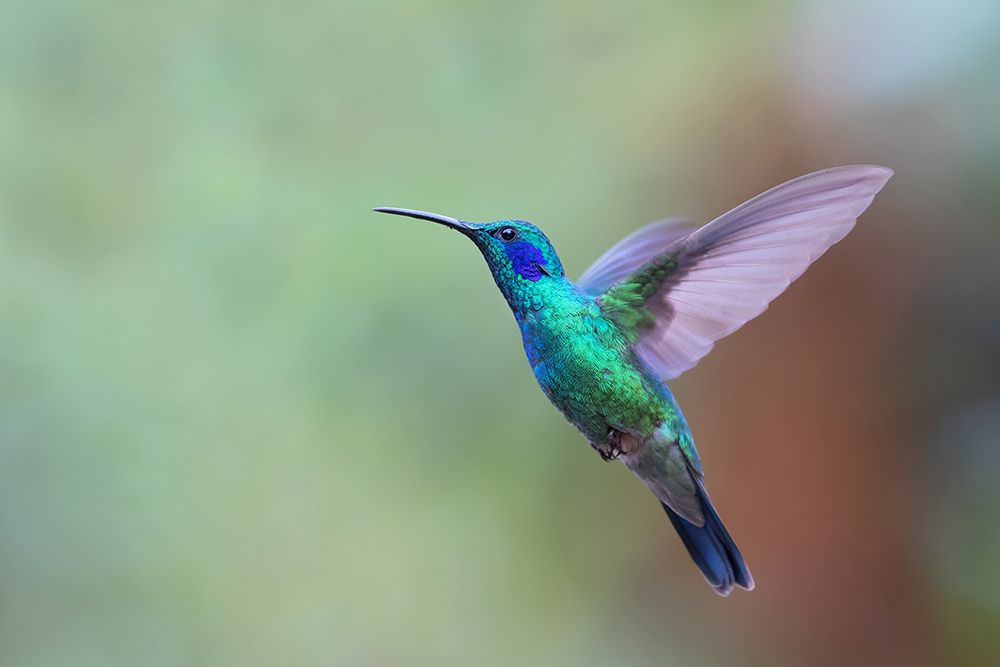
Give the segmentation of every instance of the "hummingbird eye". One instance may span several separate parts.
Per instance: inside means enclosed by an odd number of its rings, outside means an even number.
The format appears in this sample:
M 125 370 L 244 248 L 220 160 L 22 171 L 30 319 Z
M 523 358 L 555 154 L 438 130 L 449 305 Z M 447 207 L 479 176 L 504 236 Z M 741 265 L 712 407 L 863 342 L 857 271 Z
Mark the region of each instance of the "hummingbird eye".
M 506 226 L 499 229 L 495 234 L 496 237 L 505 242 L 510 242 L 514 240 L 519 236 L 518 232 L 514 227 Z

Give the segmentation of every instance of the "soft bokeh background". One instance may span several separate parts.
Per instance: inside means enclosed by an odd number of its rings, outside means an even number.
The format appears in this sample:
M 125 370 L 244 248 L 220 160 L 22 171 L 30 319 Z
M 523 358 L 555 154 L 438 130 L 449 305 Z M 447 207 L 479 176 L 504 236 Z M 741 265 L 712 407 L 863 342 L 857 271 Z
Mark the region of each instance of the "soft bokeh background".
M 0 664 L 7 666 L 256 665 L 881 665 L 1000 664 L 1000 7 L 994 0 L 716 3 L 91 2 L 0 2 Z M 753 568 L 759 588 L 721 600 L 706 587 L 652 498 L 619 466 L 605 465 L 542 397 L 524 361 L 513 320 L 471 244 L 432 225 L 371 214 L 375 204 L 424 208 L 472 219 L 524 217 L 545 227 L 574 275 L 622 234 L 666 214 L 708 219 L 774 184 L 818 168 L 861 161 L 890 165 L 897 173 L 856 230 L 771 307 L 673 385 L 698 438 L 715 499 Z

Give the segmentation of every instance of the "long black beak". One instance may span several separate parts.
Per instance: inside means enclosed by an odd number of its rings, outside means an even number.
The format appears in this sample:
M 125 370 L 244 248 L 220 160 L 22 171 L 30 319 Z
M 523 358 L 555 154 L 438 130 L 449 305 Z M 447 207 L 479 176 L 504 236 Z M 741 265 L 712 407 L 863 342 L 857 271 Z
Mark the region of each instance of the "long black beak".
M 457 219 L 433 213 L 409 209 L 389 207 L 379 207 L 372 210 L 377 212 L 403 216 L 431 221 L 457 230 L 468 235 L 476 229 L 476 225 Z

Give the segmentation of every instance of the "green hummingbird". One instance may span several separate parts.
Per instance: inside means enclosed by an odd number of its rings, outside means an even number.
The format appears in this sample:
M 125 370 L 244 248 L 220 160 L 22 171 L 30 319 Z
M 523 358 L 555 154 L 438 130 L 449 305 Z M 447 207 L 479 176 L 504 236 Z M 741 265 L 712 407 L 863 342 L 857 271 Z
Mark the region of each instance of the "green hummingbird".
M 657 222 L 635 231 L 604 253 L 575 283 L 568 279 L 556 251 L 540 228 L 520 219 L 475 223 L 422 211 L 382 207 L 374 211 L 432 221 L 463 233 L 479 248 L 516 319 L 530 366 L 544 393 L 605 461 L 621 460 L 656 496 L 700 571 L 719 595 L 727 596 L 735 585 L 751 591 L 755 584 L 743 556 L 723 524 L 707 492 L 704 474 L 692 433 L 666 382 L 694 366 L 718 341 L 755 317 L 816 259 L 847 234 L 894 172 L 886 167 L 863 165 L 833 168 L 812 173 L 777 186 L 695 230 L 675 220 Z

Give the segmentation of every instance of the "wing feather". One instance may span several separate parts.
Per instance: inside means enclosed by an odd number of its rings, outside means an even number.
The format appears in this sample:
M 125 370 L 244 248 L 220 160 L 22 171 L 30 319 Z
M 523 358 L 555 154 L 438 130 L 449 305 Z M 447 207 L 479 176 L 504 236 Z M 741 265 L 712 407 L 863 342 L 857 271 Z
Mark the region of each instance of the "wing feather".
M 690 222 L 679 218 L 670 218 L 651 223 L 628 235 L 604 253 L 581 275 L 576 284 L 586 292 L 595 296 L 605 291 L 608 287 L 629 275 L 638 267 L 660 253 L 673 242 L 691 232 L 693 228 Z
M 642 329 L 635 332 L 635 349 L 663 379 L 672 379 L 693 366 L 713 348 L 715 341 L 731 333 L 758 315 L 831 246 L 843 238 L 894 172 L 884 167 L 863 165 L 827 169 L 795 179 L 759 195 L 691 233 L 674 239 L 652 252 L 655 234 L 642 237 L 641 252 L 632 255 L 646 258 L 623 274 L 626 262 L 622 255 L 606 260 L 624 241 L 605 254 L 601 271 L 588 270 L 583 277 L 589 277 L 587 291 L 600 287 L 609 276 L 618 278 L 597 293 L 611 316 L 626 309 L 647 308 L 652 317 L 621 317 L 620 321 Z M 637 304 L 635 295 L 650 295 Z M 670 267 L 665 271 L 650 270 L 656 267 Z M 650 280 L 660 280 L 660 285 L 649 285 Z

